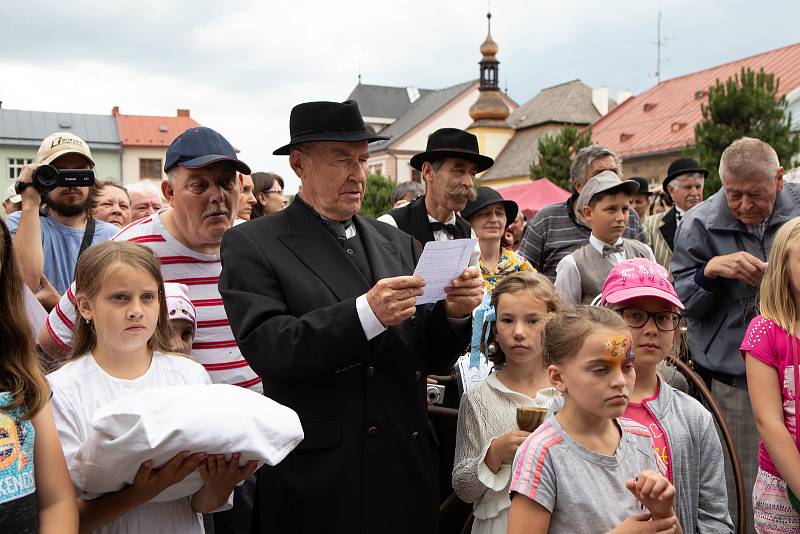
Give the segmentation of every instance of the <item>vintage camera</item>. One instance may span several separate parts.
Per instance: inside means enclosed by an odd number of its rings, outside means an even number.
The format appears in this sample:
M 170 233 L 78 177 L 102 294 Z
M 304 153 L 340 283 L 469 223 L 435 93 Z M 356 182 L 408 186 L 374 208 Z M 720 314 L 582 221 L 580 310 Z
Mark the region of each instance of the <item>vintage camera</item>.
M 95 178 L 94 170 L 90 169 L 58 169 L 51 165 L 43 165 L 34 170 L 33 180 L 31 184 L 19 182 L 15 183 L 15 189 L 18 194 L 22 192 L 27 186 L 32 185 L 39 193 L 43 195 L 58 187 L 90 187 L 94 184 Z
M 427 397 L 429 401 L 433 404 L 440 405 L 444 403 L 445 385 L 427 384 Z

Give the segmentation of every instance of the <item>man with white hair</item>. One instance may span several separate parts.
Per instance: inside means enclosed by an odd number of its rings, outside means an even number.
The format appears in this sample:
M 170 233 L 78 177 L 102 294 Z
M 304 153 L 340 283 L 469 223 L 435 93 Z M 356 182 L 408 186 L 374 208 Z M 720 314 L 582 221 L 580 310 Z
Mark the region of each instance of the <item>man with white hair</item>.
M 126 189 L 130 197 L 131 203 L 131 222 L 135 222 L 157 212 L 162 206 L 161 196 L 158 188 L 148 181 L 140 181 L 126 186 Z
M 662 189 L 673 201 L 673 207 L 665 212 L 650 216 L 645 223 L 645 232 L 649 243 L 654 253 L 657 262 L 664 266 L 669 272 L 674 248 L 674 240 L 678 224 L 689 209 L 699 204 L 703 199 L 704 180 L 708 175 L 708 171 L 700 166 L 696 161 L 690 158 L 679 158 L 671 163 L 662 184 Z
M 745 479 L 748 531 L 752 529 L 751 495 L 757 467 L 758 435 L 751 409 L 743 359 L 739 350 L 747 326 L 757 312 L 759 286 L 774 235 L 782 224 L 800 214 L 800 185 L 783 183 L 783 169 L 773 148 L 761 140 L 745 137 L 734 142 L 723 152 L 719 170 L 723 188 L 684 216 L 677 230 L 672 266 L 676 290 L 685 307 L 684 315 L 688 320 L 688 343 L 698 370 L 708 381 L 728 423 Z M 729 496 L 734 497 L 733 478 L 728 474 Z M 730 511 L 736 523 L 736 503 L 731 501 Z

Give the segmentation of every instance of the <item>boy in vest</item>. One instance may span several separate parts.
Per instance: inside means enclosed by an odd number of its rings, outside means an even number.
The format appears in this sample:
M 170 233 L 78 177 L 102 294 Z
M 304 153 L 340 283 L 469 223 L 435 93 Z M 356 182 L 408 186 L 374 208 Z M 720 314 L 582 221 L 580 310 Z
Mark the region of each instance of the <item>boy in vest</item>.
M 575 304 L 589 304 L 601 293 L 603 284 L 614 265 L 628 259 L 639 257 L 655 261 L 653 253 L 650 247 L 636 240 L 621 238 L 629 219 L 629 201 L 632 194 L 638 190 L 639 184 L 632 180 L 622 180 L 614 171 L 604 171 L 588 181 L 582 190 L 576 202 L 577 212 L 583 216 L 585 224 L 591 228 L 589 242 L 562 259 L 557 266 L 555 286 L 564 302 Z

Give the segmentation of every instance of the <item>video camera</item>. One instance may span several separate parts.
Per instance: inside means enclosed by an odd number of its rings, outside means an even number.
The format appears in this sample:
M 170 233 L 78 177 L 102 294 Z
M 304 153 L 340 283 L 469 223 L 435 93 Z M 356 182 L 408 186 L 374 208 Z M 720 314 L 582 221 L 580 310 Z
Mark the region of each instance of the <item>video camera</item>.
M 58 169 L 51 165 L 42 165 L 35 170 L 32 183 L 17 182 L 15 185 L 15 191 L 19 194 L 29 186 L 33 186 L 39 193 L 43 195 L 58 187 L 90 187 L 94 184 L 95 176 L 93 169 Z

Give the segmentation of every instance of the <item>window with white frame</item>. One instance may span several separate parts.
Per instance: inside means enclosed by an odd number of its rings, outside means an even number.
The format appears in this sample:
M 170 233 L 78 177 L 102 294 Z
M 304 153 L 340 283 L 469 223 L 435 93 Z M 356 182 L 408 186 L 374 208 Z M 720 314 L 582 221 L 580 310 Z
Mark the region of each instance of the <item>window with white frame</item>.
M 33 159 L 23 158 L 8 158 L 8 165 L 9 177 L 12 181 L 16 180 L 25 166 L 32 163 Z

